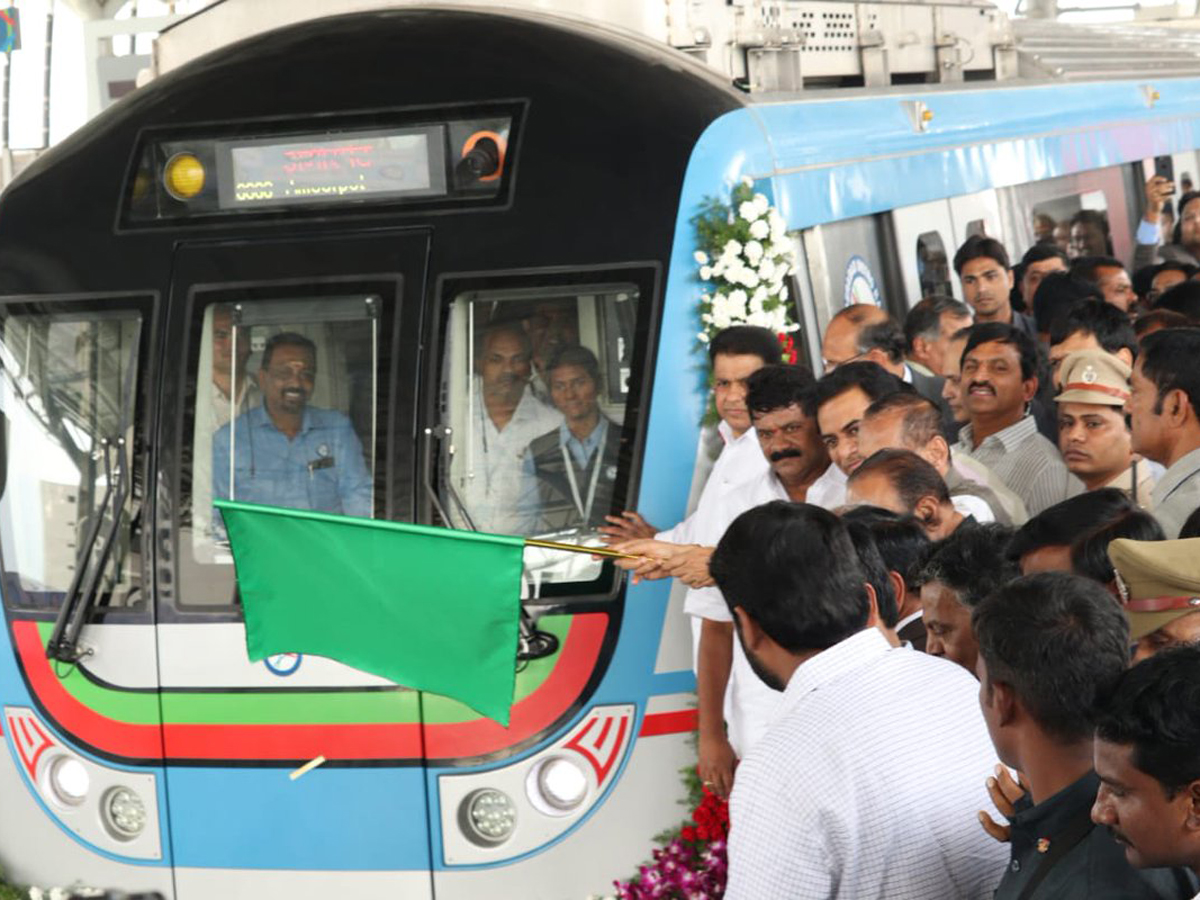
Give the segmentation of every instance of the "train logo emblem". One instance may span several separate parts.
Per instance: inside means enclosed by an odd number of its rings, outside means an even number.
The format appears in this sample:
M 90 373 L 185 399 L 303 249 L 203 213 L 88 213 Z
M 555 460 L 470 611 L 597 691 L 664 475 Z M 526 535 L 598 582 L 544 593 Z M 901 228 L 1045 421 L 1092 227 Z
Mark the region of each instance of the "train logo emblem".
M 843 300 L 844 306 L 863 304 L 880 305 L 881 301 L 880 294 L 874 276 L 868 263 L 861 256 L 855 255 L 848 260 L 844 278 L 844 291 Z
M 295 673 L 301 664 L 304 655 L 297 653 L 283 653 L 270 656 L 264 659 L 264 664 L 271 673 L 280 677 L 286 677 Z

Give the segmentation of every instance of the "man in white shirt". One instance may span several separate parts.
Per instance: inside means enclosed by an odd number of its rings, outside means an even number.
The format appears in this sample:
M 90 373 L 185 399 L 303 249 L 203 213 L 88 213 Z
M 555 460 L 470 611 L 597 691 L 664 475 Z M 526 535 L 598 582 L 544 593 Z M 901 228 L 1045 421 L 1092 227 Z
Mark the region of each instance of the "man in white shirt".
M 694 534 L 695 545 L 684 547 L 653 541 L 635 541 L 617 546 L 626 552 L 665 560 L 657 573 L 644 566 L 634 570 L 646 577 L 663 577 L 666 566 L 677 565 L 676 557 L 691 561 L 680 576 L 691 588 L 685 601 L 685 611 L 702 623 L 697 668 L 699 727 L 699 769 L 702 780 L 723 796 L 731 789 L 735 764 L 762 735 L 778 701 L 778 693 L 767 689 L 754 675 L 733 635 L 733 627 L 728 608 L 708 573 L 708 558 L 730 522 L 747 509 L 775 500 L 812 503 L 832 509 L 845 503 L 845 476 L 831 464 L 818 436 L 815 420 L 804 412 L 814 383 L 806 369 L 783 365 L 767 367 L 751 376 L 747 398 L 761 451 L 771 466 L 765 473 L 722 495 L 713 514 Z
M 521 519 L 517 509 L 521 493 L 522 456 L 532 440 L 560 426 L 563 416 L 537 399 L 530 386 L 532 371 L 532 350 L 530 339 L 519 322 L 501 322 L 488 326 L 477 340 L 475 362 L 476 373 L 465 428 L 466 436 L 459 438 L 464 450 L 454 457 L 450 481 L 471 519 L 454 522 L 462 527 L 471 526 L 478 531 L 504 533 L 519 531 Z M 461 519 L 462 510 L 452 507 L 452 518 Z
M 988 803 L 977 773 L 994 765 L 995 758 L 978 705 L 978 685 L 969 673 L 946 662 L 889 643 L 877 626 L 877 607 L 843 523 L 832 513 L 807 504 L 776 503 L 745 512 L 728 528 L 711 560 L 711 569 L 735 619 L 740 642 L 759 677 L 783 693 L 769 731 L 742 762 L 731 800 L 727 900 L 924 900 L 928 898 L 990 898 L 1004 867 L 1008 850 L 975 827 L 977 810 Z
M 599 529 L 609 544 L 635 539 L 655 537 L 659 540 L 679 544 L 693 543 L 693 531 L 711 512 L 718 497 L 735 485 L 760 475 L 767 470 L 767 463 L 759 447 L 746 403 L 747 381 L 752 374 L 767 365 L 778 364 L 781 356 L 779 340 L 769 329 L 755 326 L 733 326 L 722 331 L 710 342 L 709 349 L 714 408 L 719 418 L 717 430 L 722 442 L 722 448 L 710 471 L 694 511 L 687 518 L 668 529 L 660 530 L 634 511 L 625 511 L 619 516 L 606 516 L 609 524 Z
M 746 404 L 747 382 L 753 373 L 767 365 L 777 365 L 782 354 L 777 336 L 768 329 L 755 326 L 733 326 L 718 333 L 709 344 L 714 407 L 719 417 L 717 431 L 723 442 L 721 450 L 710 471 L 694 510 L 687 518 L 668 529 L 660 531 L 635 511 L 628 510 L 617 516 L 606 516 L 607 524 L 598 528 L 609 545 L 631 540 L 648 538 L 679 545 L 689 545 L 697 542 L 696 533 L 708 530 L 705 525 L 716 512 L 720 498 L 736 485 L 765 473 L 769 468 L 759 445 Z M 700 561 L 680 556 L 664 563 L 662 574 L 676 577 L 706 564 L 706 557 Z M 692 632 L 693 661 L 699 657 L 700 619 L 689 616 Z

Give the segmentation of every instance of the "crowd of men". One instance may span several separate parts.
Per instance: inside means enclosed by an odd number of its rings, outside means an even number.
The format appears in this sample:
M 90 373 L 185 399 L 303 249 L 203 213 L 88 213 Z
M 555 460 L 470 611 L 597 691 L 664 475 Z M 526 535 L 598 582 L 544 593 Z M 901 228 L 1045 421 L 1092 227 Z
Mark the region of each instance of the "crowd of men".
M 1054 243 L 1053 229 L 1013 267 L 1005 247 L 989 236 L 970 237 L 953 258 L 965 301 L 927 296 L 899 323 L 877 306 L 853 305 L 835 314 L 822 335 L 823 375 L 780 362 L 776 336 L 740 325 L 719 334 L 709 347 L 723 445 L 694 513 L 663 531 L 632 511 L 610 516 L 603 532 L 636 578 L 676 578 L 688 586 L 684 609 L 693 618 L 699 714 L 699 772 L 707 788 L 730 799 L 729 898 L 1192 898 L 1200 885 L 1200 287 L 1200 194 L 1183 194 L 1173 242 L 1159 247 L 1166 186 L 1151 178 L 1134 276 L 1111 253 L 1102 216 L 1085 217 L 1071 227 L 1071 257 Z

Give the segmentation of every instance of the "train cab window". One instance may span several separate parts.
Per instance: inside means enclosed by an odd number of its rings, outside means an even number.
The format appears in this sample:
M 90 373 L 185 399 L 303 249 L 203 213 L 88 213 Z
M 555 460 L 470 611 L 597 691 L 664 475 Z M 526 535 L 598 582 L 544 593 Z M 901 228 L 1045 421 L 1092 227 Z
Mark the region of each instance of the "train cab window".
M 521 289 L 463 290 L 451 294 L 446 318 L 440 414 L 453 439 L 443 441 L 437 507 L 454 527 L 595 545 L 606 515 L 624 508 L 631 471 L 637 388 L 634 376 L 640 290 L 636 283 L 617 283 Z M 612 584 L 612 568 L 582 554 L 526 550 L 526 590 L 542 595 L 604 592 Z
M 144 315 L 136 309 L 121 310 L 118 300 L 84 313 L 66 304 L 21 305 L 0 310 L 0 413 L 4 439 L 0 447 L 0 558 L 3 570 L 3 597 L 10 606 L 33 609 L 57 608 L 70 591 L 93 607 L 139 607 L 144 604 L 139 528 L 143 481 L 135 445 L 137 370 Z
M 951 297 L 953 291 L 950 276 L 950 265 L 943 240 L 937 231 L 922 233 L 917 239 L 916 254 L 921 297 L 926 297 L 937 294 Z
M 973 237 L 987 237 L 986 222 L 983 218 L 971 220 L 967 223 L 964 230 L 964 241 Z
M 232 559 L 219 512 L 212 507 L 213 497 L 365 517 L 373 517 L 376 465 L 380 296 L 376 295 L 297 297 L 207 303 L 199 315 L 195 402 L 191 433 L 191 521 L 180 528 L 192 550 L 190 564 L 208 567 L 207 576 L 189 578 L 185 605 L 229 605 L 232 595 Z

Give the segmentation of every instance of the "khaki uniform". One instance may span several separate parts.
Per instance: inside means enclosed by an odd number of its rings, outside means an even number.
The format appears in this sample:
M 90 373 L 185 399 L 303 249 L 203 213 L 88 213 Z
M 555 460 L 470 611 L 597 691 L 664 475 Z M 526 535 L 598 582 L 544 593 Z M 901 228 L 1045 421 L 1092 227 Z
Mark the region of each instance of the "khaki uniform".
M 1136 640 L 1161 628 L 1181 616 L 1200 610 L 1200 538 L 1160 541 L 1138 541 L 1123 538 L 1112 541 L 1107 552 L 1117 574 L 1117 585 L 1131 628 L 1131 638 Z

